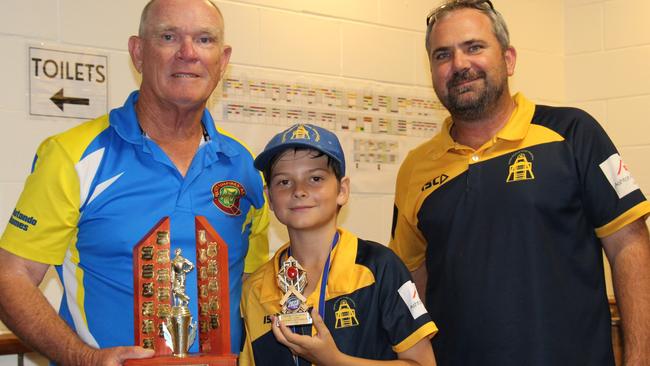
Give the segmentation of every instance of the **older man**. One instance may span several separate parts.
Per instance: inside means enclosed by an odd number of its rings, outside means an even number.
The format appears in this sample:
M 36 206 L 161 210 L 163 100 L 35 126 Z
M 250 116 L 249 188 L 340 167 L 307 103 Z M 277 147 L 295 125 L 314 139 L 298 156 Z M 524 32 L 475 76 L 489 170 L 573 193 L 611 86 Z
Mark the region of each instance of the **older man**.
M 143 75 L 140 90 L 131 94 L 123 106 L 106 115 L 48 139 L 39 147 L 35 164 L 0 243 L 0 313 L 2 320 L 22 339 L 55 362 L 68 365 L 118 365 L 125 359 L 151 356 L 151 352 L 134 346 L 133 329 L 132 247 L 163 217 L 170 216 L 172 248 L 178 247 L 194 262 L 194 216 L 206 216 L 229 246 L 232 351 L 236 353 L 240 346 L 241 330 L 238 306 L 243 272 L 251 272 L 268 258 L 266 234 L 268 220 L 261 176 L 253 167 L 251 153 L 236 140 L 216 127 L 205 103 L 223 76 L 232 49 L 224 43 L 224 23 L 219 9 L 208 0 L 152 0 L 143 9 L 139 35 L 129 38 L 129 50 L 134 66 Z M 66 289 L 58 316 L 36 288 L 50 264 L 55 266 Z M 188 295 L 196 300 L 196 278 L 187 278 Z M 198 305 L 190 303 L 195 319 Z M 225 186 L 229 197 L 221 197 Z
M 507 80 L 515 70 L 516 52 L 509 42 L 507 26 L 490 1 L 455 0 L 438 7 L 427 19 L 426 43 L 435 93 L 451 114 L 438 135 L 409 153 L 397 177 L 394 222 L 391 245 L 412 271 L 420 288 L 426 288 L 426 304 L 440 331 L 432 341 L 439 365 L 613 365 L 610 320 L 603 273 L 602 248 L 612 265 L 616 295 L 622 315 L 627 365 L 642 365 L 650 359 L 650 244 L 644 220 L 650 212 L 650 205 L 637 186 L 612 142 L 594 119 L 581 110 L 535 105 L 520 94 L 511 97 Z

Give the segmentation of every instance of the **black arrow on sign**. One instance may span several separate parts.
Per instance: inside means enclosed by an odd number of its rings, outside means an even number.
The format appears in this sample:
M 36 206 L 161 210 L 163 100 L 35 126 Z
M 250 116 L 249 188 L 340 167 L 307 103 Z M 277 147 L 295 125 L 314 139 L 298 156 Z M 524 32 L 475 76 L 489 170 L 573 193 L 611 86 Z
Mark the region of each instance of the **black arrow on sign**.
M 53 95 L 50 99 L 61 111 L 64 111 L 64 104 L 85 105 L 89 105 L 89 98 L 83 98 L 65 97 L 63 87 L 58 92 Z

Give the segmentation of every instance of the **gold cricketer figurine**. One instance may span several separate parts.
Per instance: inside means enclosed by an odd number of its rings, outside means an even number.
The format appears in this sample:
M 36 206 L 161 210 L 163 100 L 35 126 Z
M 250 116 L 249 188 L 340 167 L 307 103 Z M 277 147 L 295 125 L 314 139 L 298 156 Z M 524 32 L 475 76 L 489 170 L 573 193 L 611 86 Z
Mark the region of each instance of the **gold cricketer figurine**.
M 173 351 L 173 355 L 177 357 L 183 357 L 187 356 L 188 350 L 194 342 L 197 330 L 197 325 L 196 321 L 192 321 L 191 313 L 188 307 L 189 301 L 189 297 L 185 292 L 186 275 L 194 269 L 193 263 L 181 255 L 182 250 L 178 247 L 175 251 L 175 256 L 171 261 L 171 273 L 172 293 L 174 304 L 172 307 L 171 315 L 165 319 L 163 330 L 164 337 L 167 344 Z

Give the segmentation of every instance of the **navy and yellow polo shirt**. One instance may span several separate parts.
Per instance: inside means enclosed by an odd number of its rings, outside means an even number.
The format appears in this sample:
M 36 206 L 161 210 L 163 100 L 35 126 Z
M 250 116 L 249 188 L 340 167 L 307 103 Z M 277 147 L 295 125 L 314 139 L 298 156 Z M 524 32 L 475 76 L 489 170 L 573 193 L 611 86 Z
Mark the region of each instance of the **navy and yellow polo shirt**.
M 324 321 L 340 351 L 351 356 L 380 360 L 396 359 L 397 353 L 405 351 L 424 338 L 431 337 L 437 331 L 418 296 L 408 270 L 391 250 L 380 244 L 359 239 L 348 231 L 339 228 L 340 238 L 331 255 L 331 267 L 326 289 L 325 313 Z M 276 341 L 271 329 L 270 316 L 280 313 L 280 302 L 283 294 L 277 284 L 277 275 L 280 269 L 281 261 L 286 259 L 288 243 L 277 251 L 273 259 L 265 264 L 244 283 L 241 307 L 246 329 L 246 339 L 240 359 L 240 365 L 294 365 L 293 357 L 288 348 Z M 320 279 L 316 289 L 307 299 L 307 304 L 318 309 Z M 316 330 L 311 326 L 304 326 L 297 330 L 303 334 L 313 334 Z M 301 358 L 300 365 L 310 364 Z
M 170 217 L 171 248 L 181 248 L 184 256 L 196 263 L 194 216 L 204 215 L 228 245 L 232 351 L 238 352 L 241 342 L 241 325 L 238 302 L 241 292 L 241 275 L 243 271 L 252 272 L 268 260 L 268 243 L 266 235 L 268 224 L 268 210 L 264 199 L 262 177 L 254 167 L 252 155 L 242 143 L 216 127 L 207 108 L 203 113 L 202 122 L 209 138 L 199 148 L 185 176 L 181 175 L 162 149 L 152 140 L 142 134 L 134 107 L 139 93 L 133 92 L 122 107 L 112 110 L 110 114 L 88 122 L 45 140 L 38 149 L 35 164 L 0 242 L 0 247 L 29 260 L 55 265 L 64 287 L 64 297 L 61 303 L 60 315 L 88 345 L 101 348 L 134 344 L 132 249 L 162 217 Z M 192 314 L 197 319 L 197 297 L 196 275 L 189 274 L 186 281 Z M 198 350 L 196 341 L 192 351 Z
M 427 308 L 440 330 L 433 343 L 438 365 L 609 365 L 613 362 L 610 335 L 610 318 L 605 288 L 600 237 L 607 236 L 650 212 L 650 205 L 635 183 L 612 142 L 594 119 L 579 109 L 536 106 L 521 95 L 515 95 L 516 109 L 504 128 L 477 150 L 455 143 L 450 136 L 451 120 L 446 121 L 441 133 L 410 152 L 401 167 L 397 178 L 391 246 L 411 271 L 426 263 L 428 274 L 426 298 Z

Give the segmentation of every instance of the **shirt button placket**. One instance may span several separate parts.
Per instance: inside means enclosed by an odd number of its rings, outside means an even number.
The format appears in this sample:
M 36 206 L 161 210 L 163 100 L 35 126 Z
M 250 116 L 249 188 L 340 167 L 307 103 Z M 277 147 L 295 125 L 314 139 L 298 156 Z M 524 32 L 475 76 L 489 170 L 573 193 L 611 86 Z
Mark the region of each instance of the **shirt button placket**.
M 477 163 L 480 159 L 478 153 L 474 153 L 470 155 L 469 154 L 467 173 L 466 192 L 469 194 L 470 191 L 472 191 L 472 188 L 475 182 L 474 183 L 475 178 L 474 177 L 475 173 L 474 170 L 478 168 L 472 163 Z

